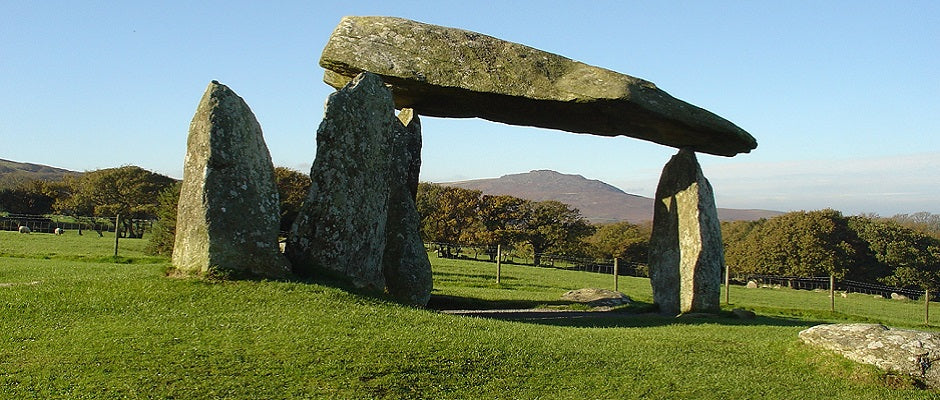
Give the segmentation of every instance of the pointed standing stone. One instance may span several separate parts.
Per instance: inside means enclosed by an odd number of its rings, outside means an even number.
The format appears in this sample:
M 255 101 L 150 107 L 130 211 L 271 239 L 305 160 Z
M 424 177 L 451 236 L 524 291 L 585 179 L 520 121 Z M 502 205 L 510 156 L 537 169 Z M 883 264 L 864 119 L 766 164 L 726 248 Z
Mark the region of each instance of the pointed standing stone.
M 650 275 L 654 301 L 663 314 L 675 314 L 692 312 L 706 312 L 713 313 L 719 311 L 721 277 L 724 261 L 720 224 L 717 214 L 712 187 L 702 173 L 694 152 L 688 149 L 681 149 L 664 167 L 655 197 L 653 228 L 650 245 Z
M 274 168 L 260 126 L 246 103 L 228 87 L 213 80 L 209 85 L 198 106 L 190 126 L 177 219 L 177 229 L 172 260 L 179 273 L 186 275 L 254 276 L 258 277 L 279 278 L 289 275 L 289 266 L 280 251 L 277 241 L 279 222 L 279 199 L 274 177 Z
M 364 73 L 352 81 L 344 88 L 330 95 L 327 102 L 325 115 L 317 133 L 317 153 L 311 169 L 311 188 L 288 238 L 286 253 L 293 265 L 295 273 L 308 276 L 323 272 L 347 280 L 357 287 L 380 291 L 385 290 L 385 278 L 382 271 L 382 262 L 386 241 L 387 204 L 389 192 L 386 170 L 388 165 L 388 137 L 396 126 L 402 126 L 395 116 L 391 94 L 377 75 Z
M 387 289 L 391 295 L 404 302 L 424 307 L 429 302 L 432 286 L 432 272 L 430 263 L 419 232 L 420 218 L 417 212 L 415 203 L 420 167 L 421 134 L 418 116 L 410 109 L 405 109 L 398 116 L 404 126 L 397 126 L 391 141 L 391 157 L 388 170 L 389 176 L 389 189 L 386 246 L 383 263 Z

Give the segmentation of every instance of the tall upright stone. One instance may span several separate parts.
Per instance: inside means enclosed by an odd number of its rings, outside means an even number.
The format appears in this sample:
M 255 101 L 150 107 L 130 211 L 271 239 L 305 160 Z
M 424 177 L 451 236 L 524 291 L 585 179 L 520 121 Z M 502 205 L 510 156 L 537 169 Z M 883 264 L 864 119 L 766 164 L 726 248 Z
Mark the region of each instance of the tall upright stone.
M 391 138 L 391 149 L 388 180 L 389 184 L 388 213 L 386 227 L 386 245 L 383 263 L 383 270 L 388 291 L 393 297 L 410 304 L 424 306 L 429 302 L 432 286 L 432 272 L 430 263 L 419 232 L 420 220 L 415 203 L 420 167 L 421 134 L 419 117 L 410 109 L 404 109 L 398 117 L 402 125 L 397 126 Z
M 179 273 L 186 275 L 205 275 L 279 278 L 288 276 L 290 271 L 287 261 L 280 252 L 277 240 L 279 224 L 279 198 L 274 176 L 274 168 L 259 123 L 244 100 L 224 85 L 212 80 L 201 100 L 190 125 L 178 210 L 176 234 L 172 262 Z
M 389 193 L 387 174 L 390 133 L 402 125 L 395 116 L 391 93 L 378 76 L 365 72 L 328 98 L 324 118 L 317 132 L 317 152 L 310 173 L 312 184 L 307 198 L 291 230 L 285 252 L 292 263 L 294 272 L 306 276 L 322 273 L 346 280 L 357 287 L 380 291 L 385 289 L 385 278 L 382 271 L 386 240 L 387 204 Z
M 674 314 L 694 312 L 717 312 L 720 307 L 720 295 L 721 277 L 724 261 L 720 226 L 711 185 L 704 176 L 693 150 L 681 149 L 664 167 L 655 196 L 653 228 L 650 245 L 650 275 L 654 302 L 663 314 Z

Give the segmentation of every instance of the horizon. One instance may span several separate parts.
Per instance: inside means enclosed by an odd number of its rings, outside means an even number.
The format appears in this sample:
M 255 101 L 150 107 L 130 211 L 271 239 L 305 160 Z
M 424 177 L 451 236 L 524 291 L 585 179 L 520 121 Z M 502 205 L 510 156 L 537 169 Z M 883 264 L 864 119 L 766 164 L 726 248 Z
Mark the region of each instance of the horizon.
M 421 182 L 426 182 L 441 185 L 471 183 L 476 181 L 491 180 L 496 180 L 507 176 L 516 175 L 523 175 L 538 172 L 549 172 L 562 175 L 578 177 L 590 181 L 595 181 L 612 187 L 627 195 L 642 197 L 648 199 L 653 200 L 654 196 L 648 196 L 627 191 L 611 183 L 574 173 L 568 173 L 547 169 L 537 169 L 524 172 L 507 173 L 494 177 L 486 177 L 457 181 L 431 181 L 421 180 Z M 829 207 L 819 208 L 793 208 L 786 210 L 767 208 L 730 207 L 718 204 L 718 209 L 728 209 L 746 211 L 761 211 L 785 213 L 800 211 L 815 211 L 830 208 L 840 212 L 847 216 L 854 215 L 863 215 L 874 214 L 880 217 L 891 217 L 901 215 L 908 215 L 923 212 L 940 215 L 940 213 L 927 210 L 900 213 L 883 214 L 871 211 L 866 211 L 851 213 L 841 210 Z M 76 172 L 80 173 L 89 172 L 89 170 L 81 171 L 77 171 L 52 165 L 40 164 L 30 162 L 5 159 L 0 159 L 0 161 L 4 161 L 48 167 L 64 170 L 70 172 Z M 309 171 L 304 171 L 290 168 L 309 175 Z M 170 176 L 172 179 L 182 180 L 182 178 Z M 122 166 L 104 167 L 107 168 L 114 168 Z M 142 168 L 149 169 L 142 166 L 138 166 Z
M 835 1 L 824 3 L 632 3 L 600 1 L 587 6 L 568 2 L 492 2 L 467 4 L 408 1 L 396 3 L 312 4 L 293 0 L 271 4 L 208 1 L 199 3 L 125 4 L 2 4 L 0 79 L 0 158 L 83 171 L 131 164 L 181 179 L 188 127 L 206 85 L 216 79 L 244 98 L 261 124 L 274 164 L 308 172 L 315 153 L 315 133 L 323 114 L 321 105 L 333 88 L 323 83 L 318 57 L 334 27 L 343 15 L 387 15 L 479 32 L 650 81 L 673 96 L 717 114 L 751 133 L 759 142 L 756 150 L 732 158 L 699 154 L 702 170 L 713 186 L 719 207 L 789 211 L 831 208 L 847 213 L 908 214 L 923 211 L 940 214 L 940 78 L 940 3 L 928 1 L 893 3 Z M 546 169 L 598 179 L 628 193 L 652 197 L 662 168 L 677 149 L 627 137 L 603 137 L 502 124 L 478 119 L 423 118 L 422 181 L 457 181 Z

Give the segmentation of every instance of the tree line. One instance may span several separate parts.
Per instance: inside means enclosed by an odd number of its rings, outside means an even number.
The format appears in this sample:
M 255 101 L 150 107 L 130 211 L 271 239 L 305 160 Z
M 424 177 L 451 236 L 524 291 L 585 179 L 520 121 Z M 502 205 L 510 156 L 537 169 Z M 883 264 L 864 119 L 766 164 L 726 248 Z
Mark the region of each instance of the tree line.
M 760 274 L 790 276 L 827 276 L 920 289 L 940 290 L 940 215 L 928 213 L 901 214 L 886 218 L 873 214 L 844 217 L 838 210 L 796 211 L 769 219 L 721 223 L 726 260 L 733 274 Z M 505 195 L 485 195 L 480 191 L 420 182 L 415 203 L 420 217 L 420 233 L 425 242 L 445 243 L 444 254 L 457 255 L 461 246 L 485 246 L 493 249 L 497 246 L 532 256 L 534 263 L 539 265 L 543 254 L 606 259 L 616 257 L 629 262 L 644 264 L 648 261 L 651 224 L 617 223 L 592 226 L 576 209 L 557 201 L 533 201 Z M 172 253 L 180 181 L 133 165 L 92 171 L 55 181 L 38 180 L 19 182 L 16 186 L 0 189 L 0 213 L 37 215 L 56 214 L 73 216 L 77 218 L 122 216 L 122 234 L 132 237 L 141 236 L 133 220 L 156 219 L 150 238 L 151 253 L 168 254 Z M 311 185 L 309 175 L 288 168 L 276 167 L 275 177 L 281 201 L 281 231 L 286 233 L 295 219 Z
M 940 290 L 940 239 L 933 230 L 917 221 L 914 225 L 907 214 L 892 218 L 883 218 L 873 214 L 846 217 L 836 210 L 827 209 L 815 211 L 797 211 L 768 219 L 722 223 L 722 230 L 726 261 L 733 274 L 760 274 L 804 277 L 833 275 L 837 278 L 879 283 L 912 289 Z M 928 212 L 916 218 L 934 219 Z
M 45 215 L 52 214 L 72 216 L 80 222 L 92 218 L 112 218 L 120 214 L 122 223 L 119 232 L 126 237 L 141 237 L 143 233 L 135 222 L 142 220 L 156 220 L 151 233 L 149 251 L 154 254 L 172 254 L 176 216 L 181 183 L 173 178 L 147 170 L 137 166 L 130 165 L 120 167 L 95 170 L 75 175 L 68 175 L 60 180 L 20 180 L 11 187 L 0 188 L 0 212 L 23 215 Z M 310 179 L 307 175 L 288 168 L 276 167 L 275 175 L 281 200 L 281 229 L 286 231 L 296 216 L 310 186 Z
M 551 200 L 538 202 L 507 195 L 485 195 L 480 191 L 421 182 L 418 187 L 416 203 L 419 216 L 422 239 L 426 242 L 436 242 L 459 246 L 487 246 L 491 248 L 491 258 L 497 245 L 507 250 L 521 251 L 532 256 L 534 265 L 540 265 L 542 254 L 549 254 L 574 257 L 588 257 L 608 259 L 612 257 L 624 258 L 629 261 L 646 263 L 650 230 L 650 224 L 636 225 L 626 222 L 597 226 L 591 224 L 581 215 L 579 210 L 561 202 Z M 442 250 L 449 256 L 454 249 L 447 247 Z
M 142 233 L 138 221 L 154 218 L 157 204 L 157 196 L 176 182 L 172 178 L 146 170 L 136 166 L 124 166 L 116 168 L 101 169 L 77 175 L 68 175 L 59 181 L 45 180 L 23 181 L 12 187 L 0 189 L 0 210 L 12 214 L 38 215 L 55 214 L 75 217 L 80 223 L 91 217 L 101 217 L 110 218 L 121 215 L 121 224 L 116 230 L 122 235 L 129 237 L 140 237 Z

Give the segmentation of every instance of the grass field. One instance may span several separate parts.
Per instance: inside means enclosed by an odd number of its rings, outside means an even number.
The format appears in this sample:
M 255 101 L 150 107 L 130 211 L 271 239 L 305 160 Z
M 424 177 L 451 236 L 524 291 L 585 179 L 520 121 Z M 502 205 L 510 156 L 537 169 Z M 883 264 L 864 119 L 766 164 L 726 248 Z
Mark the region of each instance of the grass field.
M 798 300 L 799 296 L 826 297 L 809 291 L 768 291 L 790 302 L 778 307 L 747 298 L 758 292 L 733 289 L 734 306 L 757 309 L 761 317 L 745 321 L 726 317 L 695 319 L 664 318 L 641 313 L 651 299 L 648 280 L 622 277 L 619 288 L 639 302 L 615 318 L 537 322 L 500 321 L 444 315 L 431 310 L 414 309 L 319 283 L 258 281 L 212 282 L 164 278 L 167 260 L 143 256 L 144 241 L 124 240 L 120 258 L 112 257 L 113 239 L 0 232 L 0 398 L 430 398 L 557 399 L 608 398 L 696 398 L 877 399 L 940 398 L 939 393 L 914 389 L 909 381 L 801 345 L 795 334 L 819 322 L 844 318 L 817 307 L 815 299 Z M 560 294 L 579 287 L 611 287 L 611 277 L 596 274 L 505 265 L 500 285 L 495 285 L 493 264 L 432 258 L 435 275 L 434 301 L 436 306 L 505 307 L 560 306 Z M 917 326 L 916 317 L 902 322 Z

